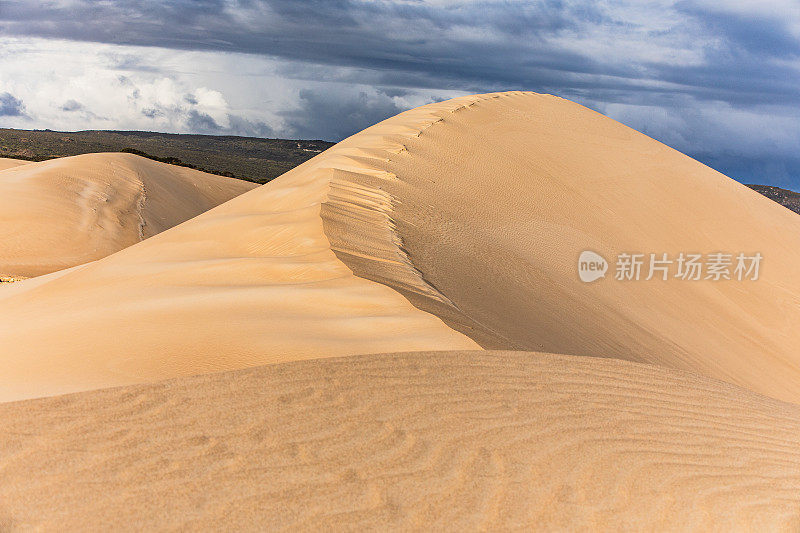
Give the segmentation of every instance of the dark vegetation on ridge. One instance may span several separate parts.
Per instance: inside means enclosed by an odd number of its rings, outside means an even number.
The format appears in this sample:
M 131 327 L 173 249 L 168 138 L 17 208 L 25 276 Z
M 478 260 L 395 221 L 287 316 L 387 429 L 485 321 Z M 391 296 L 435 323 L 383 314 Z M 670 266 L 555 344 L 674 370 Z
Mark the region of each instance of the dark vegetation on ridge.
M 232 136 L 189 135 L 131 131 L 101 131 L 59 132 L 47 130 L 0 129 L 0 157 L 40 161 L 54 158 L 101 152 L 128 152 L 166 163 L 188 167 L 216 174 L 262 183 L 269 181 L 304 162 L 335 143 L 316 140 L 267 139 Z
M 800 193 L 793 191 L 773 186 L 752 184 L 747 184 L 748 187 L 771 199 L 796 213 L 800 214 Z

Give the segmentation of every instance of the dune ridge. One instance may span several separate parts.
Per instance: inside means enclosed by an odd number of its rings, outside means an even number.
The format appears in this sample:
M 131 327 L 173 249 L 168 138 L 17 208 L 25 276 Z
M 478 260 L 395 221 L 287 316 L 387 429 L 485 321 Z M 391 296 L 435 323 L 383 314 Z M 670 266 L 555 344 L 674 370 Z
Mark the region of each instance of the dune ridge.
M 704 374 L 787 401 L 800 402 L 800 329 L 800 280 L 795 275 L 800 259 L 800 220 L 781 206 L 678 152 L 593 111 L 554 96 L 512 92 L 464 97 L 411 110 L 364 130 L 264 186 L 233 199 L 189 221 L 103 259 L 40 282 L 24 281 L 0 293 L 0 342 L 9 347 L 0 362 L 0 399 L 11 400 L 301 359 L 404 350 L 501 348 L 618 358 Z M 591 284 L 580 283 L 576 268 L 578 254 L 588 248 L 612 260 L 620 252 L 666 253 L 761 252 L 766 261 L 758 282 L 656 280 L 625 283 L 607 279 Z
M 100 153 L 55 159 L 36 163 L 25 162 L 0 171 L 0 275 L 32 277 L 71 267 L 104 257 L 167 229 L 255 187 L 254 184 L 152 161 L 132 154 Z
M 332 249 L 359 276 L 421 295 L 450 306 L 455 305 L 427 281 L 409 258 L 393 218 L 394 207 L 398 200 L 384 189 L 388 182 L 399 181 L 396 174 L 373 167 L 377 164 L 390 161 L 392 156 L 402 153 L 408 140 L 421 135 L 434 124 L 443 120 L 445 116 L 467 108 L 482 100 L 500 97 L 499 93 L 464 97 L 414 109 L 403 114 L 403 121 L 399 125 L 390 120 L 367 129 L 357 138 L 358 144 L 352 148 L 346 146 L 336 147 L 358 164 L 331 165 L 332 176 L 327 199 L 321 206 L 321 214 Z
M 518 352 L 461 351 L 370 355 L 292 362 L 251 369 L 0 405 L 0 525 L 9 530 L 162 529 L 439 529 L 451 531 L 532 528 L 554 530 L 795 530 L 800 524 L 800 408 L 703 376 L 617 360 Z
M 4 170 L 9 168 L 13 168 L 25 164 L 30 163 L 29 161 L 10 158 L 4 158 L 0 157 L 0 170 Z
M 800 522 L 800 333 L 793 326 L 800 318 L 800 224 L 791 212 L 676 151 L 586 108 L 553 96 L 515 92 L 470 96 L 411 110 L 366 129 L 273 181 L 146 239 L 150 198 L 167 199 L 133 176 L 119 202 L 136 216 L 115 221 L 140 242 L 93 261 L 0 288 L 0 403 L 0 508 L 0 529 L 299 529 L 586 530 L 797 530 Z M 584 248 L 612 259 L 618 252 L 762 252 L 767 262 L 758 282 L 579 282 L 575 260 Z M 0 183 L 28 173 L 33 164 L 0 172 Z
M 438 317 L 417 309 L 390 287 L 355 276 L 333 253 L 319 213 L 330 187 L 331 167 L 352 164 L 350 151 L 357 140 L 330 150 L 265 185 L 225 203 L 189 221 L 107 257 L 40 281 L 35 279 L 15 283 L 13 289 L 0 292 L 0 341 L 6 348 L 0 362 L 0 401 L 49 395 L 299 359 L 396 350 L 477 349 L 477 343 L 446 326 Z
M 322 207 L 333 249 L 356 274 L 394 287 L 417 307 L 438 316 L 485 348 L 536 350 L 558 353 L 620 358 L 698 372 L 789 401 L 800 402 L 800 330 L 791 326 L 800 320 L 800 282 L 794 273 L 800 261 L 800 218 L 735 181 L 646 136 L 589 109 L 555 96 L 510 92 L 466 97 L 416 109 L 364 131 L 365 155 L 357 160 L 369 168 L 340 175 L 348 190 L 369 191 L 367 202 L 352 193 L 348 203 L 354 212 L 367 206 L 371 226 L 383 226 L 389 238 L 373 239 L 378 232 L 363 229 L 364 221 Z M 765 257 L 758 281 L 688 282 L 676 279 L 645 281 L 646 265 L 639 282 L 615 282 L 609 278 L 590 285 L 578 281 L 577 258 L 586 249 L 599 252 L 612 262 L 607 278 L 614 277 L 613 258 L 622 253 L 667 254 L 674 259 L 681 253 L 760 253 Z M 412 269 L 397 268 L 396 256 L 411 257 Z M 378 193 L 382 201 L 369 202 Z

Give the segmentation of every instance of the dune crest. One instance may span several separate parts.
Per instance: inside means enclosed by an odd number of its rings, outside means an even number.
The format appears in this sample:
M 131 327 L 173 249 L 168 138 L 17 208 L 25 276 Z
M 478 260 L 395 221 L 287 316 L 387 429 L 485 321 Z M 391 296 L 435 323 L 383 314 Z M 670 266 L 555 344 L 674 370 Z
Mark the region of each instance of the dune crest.
M 533 353 L 468 351 L 371 355 L 287 363 L 246 370 L 0 405 L 0 450 L 0 526 L 10 530 L 163 529 L 381 529 L 502 530 L 515 529 L 580 530 L 796 530 L 800 525 L 800 408 L 710 378 L 617 360 Z
M 8 158 L 4 158 L 0 157 L 0 170 L 4 170 L 9 168 L 13 168 L 19 166 L 30 163 L 31 161 Z
M 0 343 L 9 347 L 0 359 L 0 400 L 25 398 L 301 359 L 404 350 L 502 348 L 619 358 L 701 373 L 784 400 L 800 402 L 800 280 L 800 219 L 783 207 L 682 154 L 589 109 L 553 96 L 513 92 L 463 97 L 407 111 L 360 132 L 277 179 L 167 231 L 103 259 L 40 282 L 24 281 L 0 292 Z M 760 279 L 754 282 L 665 280 L 582 283 L 577 276 L 577 257 L 589 248 L 612 261 L 620 252 L 667 253 L 759 252 L 765 257 Z
M 513 92 L 465 97 L 409 111 L 354 136 L 365 149 L 358 159 L 368 170 L 341 170 L 332 181 L 331 208 L 322 210 L 336 254 L 358 275 L 384 283 L 403 293 L 414 305 L 439 317 L 486 348 L 520 349 L 627 359 L 698 372 L 789 401 L 800 402 L 800 311 L 800 279 L 796 274 L 800 259 L 800 218 L 749 188 L 642 134 L 589 109 L 554 96 Z M 666 254 L 674 260 L 680 253 L 717 253 L 760 253 L 764 258 L 758 281 L 723 281 L 647 280 L 646 264 L 639 281 L 614 281 L 614 258 L 623 253 Z M 583 250 L 598 251 L 612 263 L 606 279 L 588 285 L 578 279 L 577 260 Z M 343 203 L 336 194 L 345 190 L 351 199 Z M 384 234 L 363 229 L 367 226 L 384 228 Z M 410 256 L 413 269 L 405 268 L 406 258 Z
M 421 107 L 402 114 L 402 122 L 390 119 L 368 129 L 356 136 L 343 142 L 336 148 L 357 163 L 331 165 L 332 175 L 327 200 L 322 204 L 321 215 L 333 250 L 357 275 L 383 283 L 406 292 L 417 294 L 449 306 L 454 304 L 426 280 L 423 273 L 414 266 L 407 253 L 401 236 L 397 231 L 393 214 L 398 199 L 385 191 L 400 182 L 397 175 L 376 167 L 391 161 L 392 157 L 401 154 L 406 148 L 404 143 L 423 134 L 429 127 L 444 120 L 446 116 L 466 108 L 486 98 L 496 98 L 500 95 L 475 95 Z
M 76 156 L 8 167 L 0 173 L 0 275 L 31 277 L 49 273 L 104 257 L 180 223 L 258 185 L 153 161 L 132 154 L 101 153 Z
M 191 220 L 105 258 L 43 279 L 26 280 L 0 292 L 0 343 L 8 347 L 0 358 L 0 401 L 51 395 L 306 358 L 397 350 L 478 349 L 476 342 L 446 326 L 438 317 L 415 308 L 405 298 L 387 286 L 355 276 L 333 253 L 319 212 L 328 195 L 333 166 L 352 164 L 350 145 L 345 141 L 339 149 L 332 149 L 263 186 L 238 197 Z

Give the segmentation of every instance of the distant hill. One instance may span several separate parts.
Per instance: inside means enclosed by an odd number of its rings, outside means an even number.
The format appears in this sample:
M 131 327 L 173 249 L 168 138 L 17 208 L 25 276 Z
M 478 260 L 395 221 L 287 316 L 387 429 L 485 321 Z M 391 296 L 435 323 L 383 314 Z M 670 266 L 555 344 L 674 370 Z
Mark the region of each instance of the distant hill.
M 246 137 L 176 134 L 130 131 L 101 131 L 59 132 L 47 130 L 0 129 L 0 157 L 16 158 L 36 161 L 88 153 L 107 152 L 130 152 L 160 161 L 254 182 L 265 183 L 304 162 L 335 143 L 313 140 L 263 139 Z
M 771 199 L 796 213 L 800 214 L 800 193 L 793 191 L 766 185 L 748 184 L 747 186 L 765 196 Z

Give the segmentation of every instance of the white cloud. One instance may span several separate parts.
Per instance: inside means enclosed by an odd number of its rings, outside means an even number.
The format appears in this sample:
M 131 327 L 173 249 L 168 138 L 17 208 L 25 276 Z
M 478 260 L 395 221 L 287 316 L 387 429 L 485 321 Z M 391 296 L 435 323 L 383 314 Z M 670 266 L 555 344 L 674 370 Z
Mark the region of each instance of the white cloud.
M 24 102 L 28 116 L 3 117 L 1 125 L 7 127 L 65 130 L 94 129 L 123 129 L 189 133 L 228 133 L 246 135 L 290 135 L 298 131 L 296 117 L 290 122 L 285 111 L 303 107 L 300 91 L 310 91 L 346 102 L 365 93 L 373 101 L 388 98 L 373 87 L 352 81 L 358 69 L 319 66 L 310 70 L 294 68 L 293 64 L 260 56 L 214 52 L 190 51 L 28 38 L 0 38 L 0 93 L 7 92 Z M 463 93 L 451 91 L 407 90 L 390 98 L 394 106 L 401 110 Z M 305 135 L 316 136 L 310 129 L 301 129 Z

